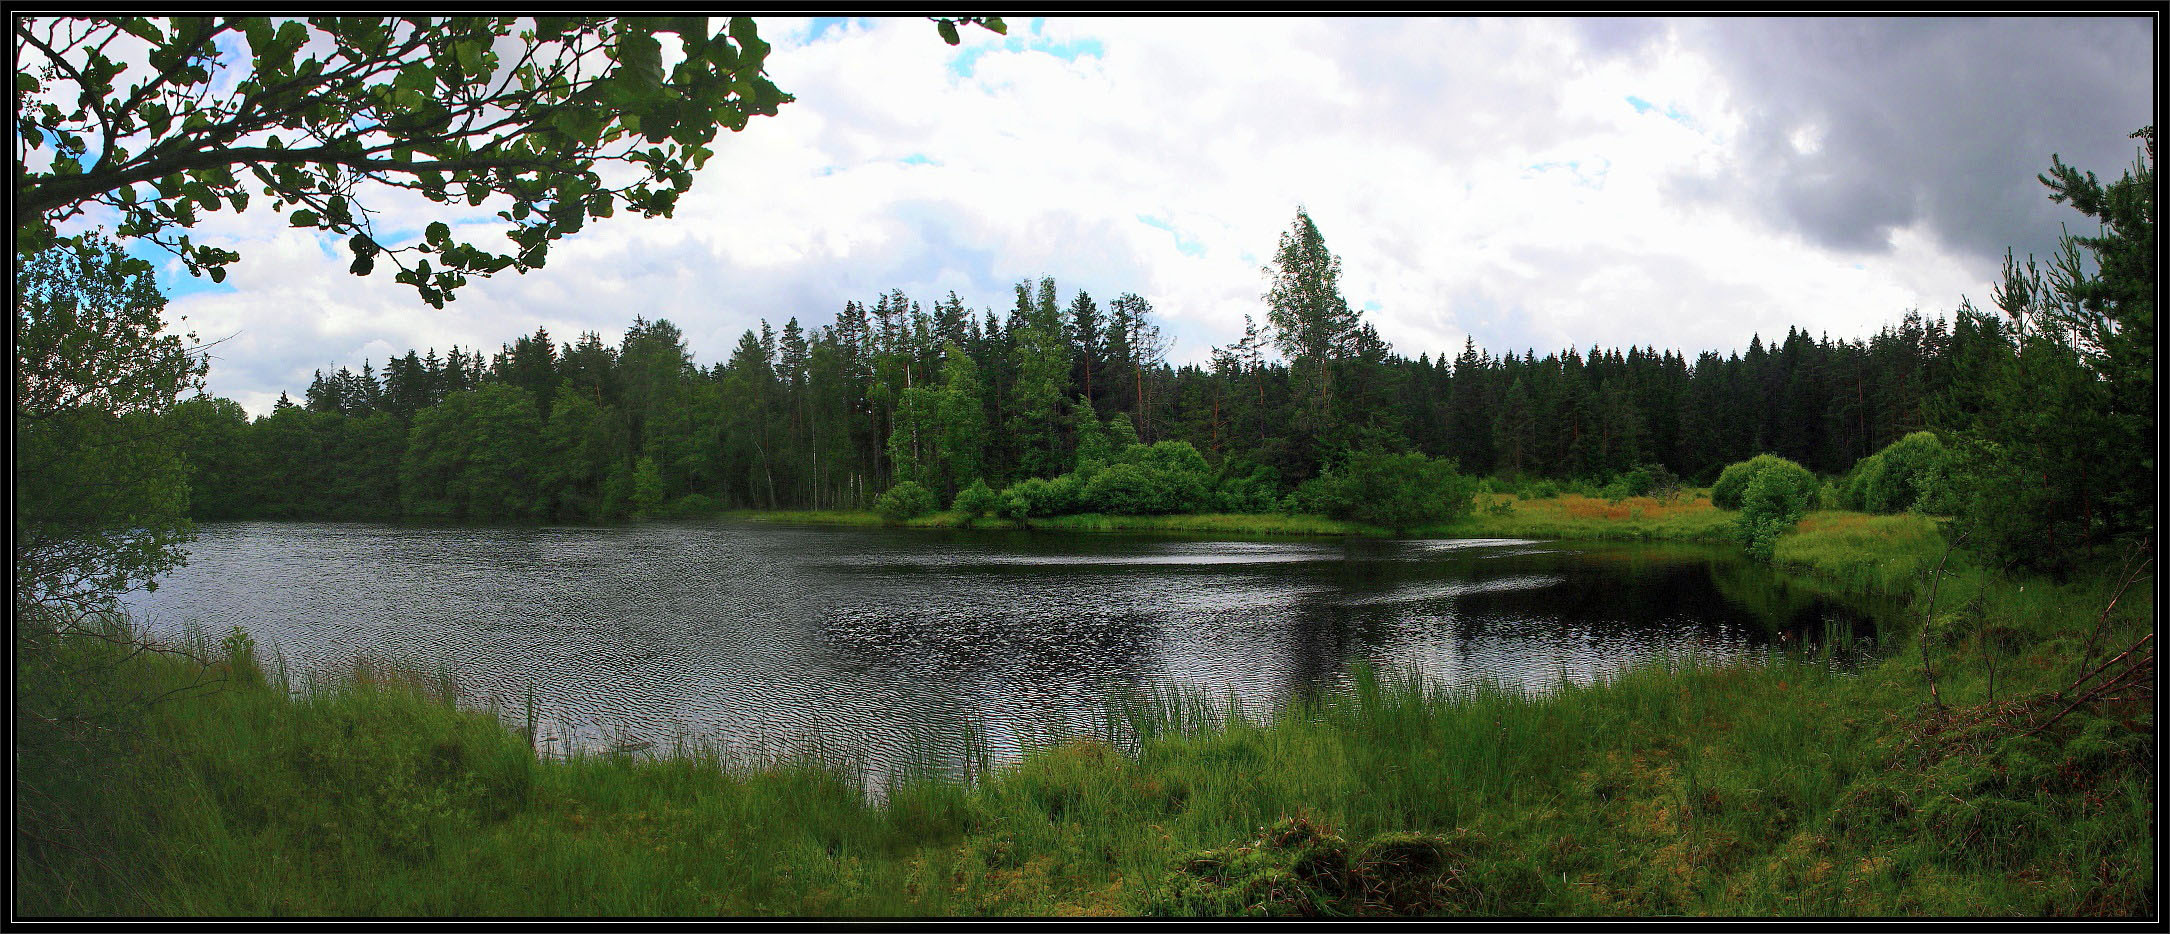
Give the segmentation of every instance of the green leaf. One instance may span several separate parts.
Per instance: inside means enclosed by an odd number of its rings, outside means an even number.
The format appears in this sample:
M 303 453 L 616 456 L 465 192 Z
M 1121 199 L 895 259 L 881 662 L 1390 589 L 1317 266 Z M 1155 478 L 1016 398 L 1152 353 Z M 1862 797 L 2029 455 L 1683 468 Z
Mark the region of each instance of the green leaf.
M 575 18 L 559 16 L 537 16 L 536 21 L 536 33 L 538 38 L 547 41 L 556 39 L 564 35 L 575 23 Z
M 429 223 L 426 229 L 425 238 L 428 242 L 437 243 L 449 239 L 450 232 L 447 224 L 441 221 Z
M 949 20 L 939 20 L 938 25 L 938 31 L 946 43 L 953 46 L 960 44 L 961 40 L 955 23 Z
M 120 19 L 116 23 L 122 30 L 154 44 L 161 44 L 165 43 L 165 38 L 158 28 L 146 18 L 138 17 L 129 17 Z
M 294 227 L 316 227 L 319 222 L 319 217 L 314 211 L 304 209 L 294 211 L 290 216 L 290 225 Z
M 627 25 L 620 33 L 617 50 L 621 66 L 640 78 L 646 87 L 661 87 L 663 76 L 660 55 L 660 43 L 651 33 Z

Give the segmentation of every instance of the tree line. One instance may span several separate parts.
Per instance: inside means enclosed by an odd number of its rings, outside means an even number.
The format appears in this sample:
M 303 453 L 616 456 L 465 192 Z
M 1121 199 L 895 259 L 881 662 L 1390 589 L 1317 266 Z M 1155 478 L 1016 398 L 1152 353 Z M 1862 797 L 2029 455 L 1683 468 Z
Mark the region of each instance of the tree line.
M 1336 295 L 1307 310 L 1299 297 L 1280 300 L 1277 325 L 1257 326 L 1202 364 L 1171 365 L 1149 300 L 1129 292 L 1105 303 L 1045 278 L 1019 283 L 1007 316 L 968 310 L 954 293 L 928 307 L 897 291 L 846 305 L 833 321 L 808 329 L 797 318 L 747 331 L 723 363 L 696 367 L 681 331 L 669 321 L 638 319 L 616 345 L 589 331 L 560 344 L 543 328 L 486 353 L 454 347 L 441 357 L 432 349 L 315 377 L 297 404 L 284 395 L 271 414 L 251 421 L 233 402 L 199 397 L 176 408 L 198 471 L 193 509 L 198 518 L 419 516 L 423 518 L 605 520 L 693 505 L 729 508 L 861 508 L 900 481 L 918 482 L 944 504 L 978 480 L 997 490 L 1029 478 L 1055 479 L 1112 433 L 1118 444 L 1184 442 L 1215 472 L 1287 492 L 1356 451 L 1414 452 L 1453 461 L 1463 473 L 1603 481 L 1643 467 L 1707 482 L 1725 465 L 1768 451 L 1831 475 L 1932 422 L 1938 409 L 1958 404 L 1976 375 L 2013 346 L 2004 322 L 1968 309 L 1949 321 L 1911 314 L 1866 339 L 1838 340 L 1791 328 L 1781 341 L 1752 340 L 1745 353 L 1686 355 L 1644 347 L 1491 354 L 1468 342 L 1454 358 L 1397 355 Z M 1300 215 L 1292 239 L 1300 251 L 1317 229 Z

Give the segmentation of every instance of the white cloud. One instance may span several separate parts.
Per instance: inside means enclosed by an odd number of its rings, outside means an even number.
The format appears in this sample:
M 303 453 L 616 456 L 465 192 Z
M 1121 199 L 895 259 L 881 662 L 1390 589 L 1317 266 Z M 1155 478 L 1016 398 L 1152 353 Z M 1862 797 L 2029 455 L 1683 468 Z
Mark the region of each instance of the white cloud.
M 1867 257 L 1819 245 L 1725 199 L 1682 198 L 1679 179 L 1723 177 L 1742 168 L 1741 129 L 1757 107 L 1711 58 L 1662 27 L 1634 54 L 1597 54 L 1573 24 L 1551 20 L 1066 20 L 1012 23 L 1009 39 L 967 29 L 963 47 L 946 47 L 925 20 L 904 18 L 813 31 L 806 21 L 763 21 L 773 79 L 799 100 L 724 139 L 672 220 L 621 218 L 593 224 L 555 249 L 546 270 L 473 283 L 442 313 L 420 305 L 409 288 L 346 274 L 344 257 L 265 212 L 212 218 L 197 239 L 240 248 L 231 294 L 190 294 L 173 303 L 208 338 L 239 331 L 212 370 L 212 388 L 261 413 L 280 390 L 299 391 L 313 369 L 382 359 L 387 348 L 496 346 L 541 325 L 562 341 L 587 328 L 614 340 L 636 314 L 677 321 L 701 362 L 718 362 L 759 318 L 825 324 L 842 305 L 895 287 L 928 304 L 954 290 L 971 306 L 1006 313 L 1017 279 L 1052 274 L 1067 297 L 1083 287 L 1103 301 L 1130 290 L 1152 299 L 1186 362 L 1239 335 L 1244 313 L 1263 318 L 1263 265 L 1301 202 L 1345 261 L 1344 292 L 1404 354 L 1457 352 L 1466 334 L 1494 352 L 1597 344 L 1731 350 L 1795 327 L 1861 337 L 1910 308 L 1945 311 L 1990 280 L 1993 264 L 1943 245 L 1925 220 L 1896 230 L 1886 251 Z M 401 203 L 386 224 L 419 229 L 433 206 Z M 1802 125 L 1791 140 L 1811 153 L 1825 131 Z

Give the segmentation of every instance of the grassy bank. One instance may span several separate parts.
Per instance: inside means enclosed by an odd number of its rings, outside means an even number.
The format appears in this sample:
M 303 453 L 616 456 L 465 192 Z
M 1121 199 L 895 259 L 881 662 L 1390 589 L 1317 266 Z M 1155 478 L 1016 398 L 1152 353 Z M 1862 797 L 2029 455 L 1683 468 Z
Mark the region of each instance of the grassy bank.
M 1261 723 L 1225 719 L 1177 697 L 1127 705 L 1130 741 L 1084 740 L 1039 751 L 974 783 L 905 783 L 876 805 L 845 775 L 812 765 L 746 769 L 694 748 L 658 760 L 609 755 L 537 760 L 519 733 L 445 703 L 443 679 L 366 672 L 297 701 L 242 667 L 143 656 L 120 664 L 111 683 L 142 694 L 223 678 L 128 713 L 103 734 L 95 771 L 79 767 L 85 751 L 49 731 L 18 741 L 19 802 L 36 837 L 16 836 L 19 914 L 1239 914 L 1246 913 L 2131 915 L 2153 906 L 2153 701 L 2084 707 L 2030 736 L 2062 706 L 2043 696 L 2071 681 L 2113 586 L 2108 580 L 2010 581 L 1964 565 L 1941 582 L 1927 645 L 1944 711 L 1933 708 L 1915 644 L 1853 676 L 1804 659 L 1736 667 L 1654 666 L 1538 698 L 1482 689 L 1449 696 L 1363 678 L 1349 693 L 1297 702 Z M 1943 547 L 1930 520 L 1817 514 L 1779 544 L 1778 559 L 1839 589 L 1910 594 Z M 2097 643 L 2125 646 L 2153 624 L 2146 583 L 2128 592 Z M 1658 529 L 1691 530 L 1710 509 L 1602 520 L 1563 504 L 1555 523 L 1653 522 Z
M 1660 541 L 1731 541 L 1733 513 L 1712 507 L 1705 496 L 1662 501 L 1647 497 L 1610 500 L 1570 494 L 1546 499 L 1522 500 L 1510 494 L 1478 494 L 1475 514 L 1452 522 L 1430 524 L 1407 530 L 1405 534 L 1426 537 L 1510 537 Z M 1315 515 L 1278 513 L 1144 515 L 1081 514 L 1014 520 L 986 516 L 968 521 L 959 512 L 941 511 L 894 524 L 917 528 L 1025 529 L 1064 532 L 1187 532 L 1217 534 L 1392 537 L 1398 533 L 1378 526 Z M 724 517 L 739 520 L 865 526 L 892 525 L 872 511 L 858 510 L 729 511 Z

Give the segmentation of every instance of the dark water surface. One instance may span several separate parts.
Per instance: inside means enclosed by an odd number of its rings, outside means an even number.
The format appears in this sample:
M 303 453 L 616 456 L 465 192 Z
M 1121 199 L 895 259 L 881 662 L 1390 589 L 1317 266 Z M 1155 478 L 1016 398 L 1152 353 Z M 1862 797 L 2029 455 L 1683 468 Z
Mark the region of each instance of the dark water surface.
M 1790 588 L 1766 571 L 1710 549 L 1496 540 L 1329 540 L 1216 541 L 1163 536 L 938 531 L 720 523 L 548 528 L 437 528 L 368 524 L 234 523 L 204 525 L 187 565 L 130 605 L 153 630 L 174 635 L 196 626 L 216 636 L 238 623 L 297 673 L 350 671 L 358 655 L 453 671 L 469 695 L 495 699 L 516 720 L 532 687 L 548 745 L 592 748 L 698 736 L 752 756 L 811 748 L 859 750 L 876 773 L 926 750 L 960 750 L 971 731 L 1000 759 L 1058 727 L 1091 728 L 1116 687 L 1204 692 L 1262 710 L 1301 692 L 1343 685 L 1352 659 L 1452 686 L 1486 680 L 1536 691 L 1662 657 L 1744 658 L 1863 622 L 1857 613 Z

